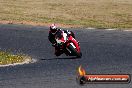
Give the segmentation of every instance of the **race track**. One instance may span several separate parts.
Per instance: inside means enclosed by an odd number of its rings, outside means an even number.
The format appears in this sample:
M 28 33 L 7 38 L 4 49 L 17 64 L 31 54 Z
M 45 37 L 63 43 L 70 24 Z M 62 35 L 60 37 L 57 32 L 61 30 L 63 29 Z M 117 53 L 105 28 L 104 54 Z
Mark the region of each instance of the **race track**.
M 14 53 L 21 53 L 29 55 L 33 58 L 37 60 L 37 62 L 35 63 L 21 65 L 15 66 L 4 67 L 0 67 L 0 88 L 130 88 L 132 87 L 132 83 L 126 84 L 89 84 L 82 86 L 76 83 L 76 77 L 77 69 L 81 64 L 88 74 L 110 74 L 110 73 L 114 74 L 123 73 L 128 74 L 132 74 L 132 32 L 127 32 L 120 30 L 104 30 L 100 29 L 96 30 L 96 29 L 92 30 L 84 29 L 68 29 L 73 31 L 76 35 L 76 39 L 80 41 L 82 53 L 83 55 L 81 59 L 71 58 L 73 57 L 68 57 L 64 55 L 57 57 L 54 54 L 54 49 L 51 45 L 47 38 L 48 34 L 48 28 L 46 27 L 38 26 L 34 26 L 14 25 L 9 24 L 7 25 L 0 25 L 0 46 L 1 50 L 8 50 Z

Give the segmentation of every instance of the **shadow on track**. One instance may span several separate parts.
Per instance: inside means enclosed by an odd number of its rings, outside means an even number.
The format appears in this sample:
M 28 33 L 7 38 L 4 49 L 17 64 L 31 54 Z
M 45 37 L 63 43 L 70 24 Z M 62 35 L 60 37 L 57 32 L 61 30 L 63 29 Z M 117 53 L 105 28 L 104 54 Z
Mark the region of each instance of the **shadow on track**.
M 56 57 L 56 58 L 44 59 L 40 59 L 43 60 L 67 60 L 70 59 L 68 60 L 73 59 L 79 59 L 81 58 L 73 57 L 63 57 L 65 58 L 61 57 Z

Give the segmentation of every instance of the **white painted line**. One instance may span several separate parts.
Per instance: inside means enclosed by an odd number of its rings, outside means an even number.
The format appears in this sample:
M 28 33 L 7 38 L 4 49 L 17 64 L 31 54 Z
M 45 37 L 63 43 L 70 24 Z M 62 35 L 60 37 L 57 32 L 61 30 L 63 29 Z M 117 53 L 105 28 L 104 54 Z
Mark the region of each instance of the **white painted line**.
M 117 30 L 115 29 L 104 29 L 107 30 Z
M 123 31 L 128 31 L 132 32 L 132 30 L 125 30 Z
M 4 67 L 11 66 L 21 65 L 25 64 L 34 63 L 38 60 L 34 59 L 31 59 L 27 58 L 26 60 L 25 58 L 25 61 L 21 63 L 17 63 L 4 65 L 0 65 L 0 67 Z
M 88 27 L 88 28 L 85 29 L 93 30 L 97 28 Z

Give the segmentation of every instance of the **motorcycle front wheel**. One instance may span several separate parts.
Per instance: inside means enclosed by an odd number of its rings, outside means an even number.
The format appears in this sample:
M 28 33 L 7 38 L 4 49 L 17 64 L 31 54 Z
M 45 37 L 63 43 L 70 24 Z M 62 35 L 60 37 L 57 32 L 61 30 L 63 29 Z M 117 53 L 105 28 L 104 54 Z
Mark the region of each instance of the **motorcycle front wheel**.
M 77 51 L 70 43 L 69 46 L 67 48 L 68 51 L 71 55 L 76 56 L 78 57 L 76 58 L 81 58 L 82 57 L 82 53 Z

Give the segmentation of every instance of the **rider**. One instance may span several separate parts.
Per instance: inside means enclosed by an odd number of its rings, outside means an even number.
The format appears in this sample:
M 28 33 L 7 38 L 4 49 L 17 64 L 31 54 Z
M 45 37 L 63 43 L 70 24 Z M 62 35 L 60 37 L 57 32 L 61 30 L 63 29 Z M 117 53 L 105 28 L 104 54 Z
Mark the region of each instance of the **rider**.
M 74 39 L 75 37 L 75 36 L 73 32 L 72 31 L 64 30 L 57 28 L 55 24 L 52 24 L 50 27 L 49 35 L 48 38 L 50 42 L 51 42 L 53 47 L 55 47 L 55 54 L 56 56 L 60 56 L 63 52 L 57 47 L 57 42 L 56 44 L 55 36 L 58 31 L 62 31 L 68 34 L 69 35 L 71 35 Z

